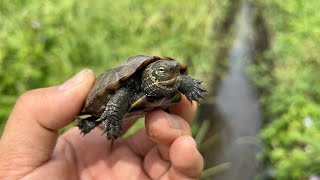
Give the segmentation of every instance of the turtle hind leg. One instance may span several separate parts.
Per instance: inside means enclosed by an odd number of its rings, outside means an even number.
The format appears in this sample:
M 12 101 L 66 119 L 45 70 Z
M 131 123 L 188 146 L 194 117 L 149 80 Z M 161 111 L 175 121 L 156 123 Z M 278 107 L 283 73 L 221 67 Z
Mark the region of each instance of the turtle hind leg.
M 109 140 L 112 139 L 117 139 L 120 135 L 123 125 L 123 119 L 124 115 L 127 111 L 129 108 L 129 93 L 127 89 L 126 88 L 122 88 L 118 90 L 117 90 L 115 94 L 111 97 L 106 106 L 105 110 L 97 121 L 100 122 L 102 121 L 104 129 L 104 133 L 107 133 L 107 137 Z
M 80 134 L 86 135 L 88 133 L 93 129 L 100 124 L 100 122 L 96 122 L 97 118 L 98 117 L 90 116 L 85 118 L 77 117 L 78 124 L 75 126 L 78 126 L 81 132 Z
M 193 77 L 186 75 L 182 75 L 180 76 L 181 80 L 179 88 L 179 91 L 186 96 L 188 100 L 192 103 L 192 100 L 199 102 L 200 97 L 201 98 L 204 99 L 204 97 L 202 94 L 203 92 L 207 92 L 203 86 L 201 84 L 203 81 L 195 79 Z

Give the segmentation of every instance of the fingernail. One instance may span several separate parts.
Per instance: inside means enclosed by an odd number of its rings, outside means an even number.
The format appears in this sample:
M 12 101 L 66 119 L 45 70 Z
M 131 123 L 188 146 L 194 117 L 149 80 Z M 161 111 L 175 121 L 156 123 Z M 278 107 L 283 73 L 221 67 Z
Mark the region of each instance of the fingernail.
M 67 90 L 73 87 L 83 81 L 88 73 L 88 72 L 92 71 L 89 69 L 83 69 L 83 70 L 79 72 L 71 78 L 62 84 L 60 85 L 58 89 L 61 90 Z
M 168 114 L 170 113 L 164 113 L 168 121 L 170 127 L 174 129 L 182 129 L 182 126 L 180 120 L 177 118 L 180 118 L 176 116 L 178 115 Z

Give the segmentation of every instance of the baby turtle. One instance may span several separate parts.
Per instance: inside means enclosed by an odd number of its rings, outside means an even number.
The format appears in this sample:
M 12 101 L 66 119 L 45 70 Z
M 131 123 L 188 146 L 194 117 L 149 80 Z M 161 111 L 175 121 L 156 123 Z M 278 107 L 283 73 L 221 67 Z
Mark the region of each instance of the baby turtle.
M 187 67 L 175 60 L 169 57 L 149 56 L 139 55 L 128 58 L 126 62 L 115 68 L 109 70 L 97 77 L 94 85 L 88 95 L 83 109 L 78 119 L 78 126 L 84 135 L 88 133 L 102 122 L 104 130 L 107 134 L 107 139 L 115 139 L 119 136 L 122 129 L 124 120 L 137 118 L 145 116 L 146 113 L 156 109 L 161 109 L 165 110 L 172 105 L 181 101 L 181 93 L 185 95 L 190 102 L 199 100 L 199 98 L 203 98 L 202 93 L 206 91 L 202 85 L 202 81 L 193 78 L 187 74 Z

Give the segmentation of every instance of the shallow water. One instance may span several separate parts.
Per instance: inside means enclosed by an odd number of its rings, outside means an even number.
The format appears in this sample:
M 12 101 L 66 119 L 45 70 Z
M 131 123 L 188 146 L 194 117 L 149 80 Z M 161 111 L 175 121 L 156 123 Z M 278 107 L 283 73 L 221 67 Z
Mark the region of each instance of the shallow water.
M 220 127 L 218 127 L 219 141 L 214 147 L 213 152 L 215 157 L 214 164 L 216 165 L 227 162 L 231 164 L 228 169 L 214 176 L 214 179 L 224 180 L 227 179 L 236 179 L 241 180 L 254 179 L 259 170 L 258 164 L 256 160 L 256 155 L 261 149 L 260 139 L 256 137 L 260 129 L 262 121 L 261 116 L 256 89 L 252 85 L 246 73 L 246 68 L 253 50 L 253 34 L 250 4 L 245 0 L 243 0 L 241 6 L 240 11 L 236 18 L 235 33 L 235 39 L 230 54 L 230 60 L 229 71 L 218 90 L 217 99 L 216 110 L 220 118 Z

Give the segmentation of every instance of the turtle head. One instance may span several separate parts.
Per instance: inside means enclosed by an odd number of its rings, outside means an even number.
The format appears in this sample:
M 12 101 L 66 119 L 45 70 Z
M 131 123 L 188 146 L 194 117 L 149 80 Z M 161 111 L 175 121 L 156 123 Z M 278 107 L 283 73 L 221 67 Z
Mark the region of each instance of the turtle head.
M 174 60 L 159 60 L 148 65 L 145 69 L 142 74 L 142 87 L 144 92 L 149 96 L 164 96 L 168 95 L 177 90 L 180 84 L 180 67 L 178 62 Z

